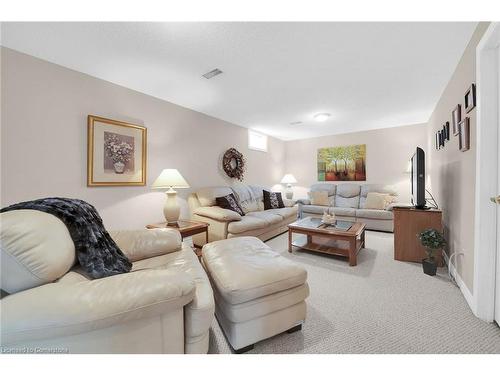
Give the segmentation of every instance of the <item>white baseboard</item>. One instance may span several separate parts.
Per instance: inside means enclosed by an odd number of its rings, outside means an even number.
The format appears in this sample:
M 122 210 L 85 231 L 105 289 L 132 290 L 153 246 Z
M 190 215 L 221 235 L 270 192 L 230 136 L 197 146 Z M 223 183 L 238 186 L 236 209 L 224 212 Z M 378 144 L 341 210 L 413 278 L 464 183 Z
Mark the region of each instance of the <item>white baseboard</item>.
M 444 259 L 449 269 L 450 273 L 454 278 L 466 301 L 474 314 L 477 316 L 476 311 L 476 304 L 473 295 L 468 288 L 458 273 L 454 265 L 450 263 L 448 255 L 443 250 Z

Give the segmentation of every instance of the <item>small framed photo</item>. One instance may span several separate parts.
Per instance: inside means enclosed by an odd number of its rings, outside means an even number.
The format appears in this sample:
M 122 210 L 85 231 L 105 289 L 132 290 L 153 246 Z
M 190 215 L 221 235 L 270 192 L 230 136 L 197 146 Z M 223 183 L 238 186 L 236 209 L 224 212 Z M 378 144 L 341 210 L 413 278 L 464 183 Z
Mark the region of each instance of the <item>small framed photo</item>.
M 88 122 L 87 178 L 87 186 L 144 186 L 146 182 L 147 129 L 142 126 L 104 118 L 96 116 L 88 115 Z
M 452 120 L 453 134 L 454 136 L 458 136 L 459 134 L 458 124 L 461 120 L 461 106 L 459 103 L 452 112 Z
M 445 125 L 446 134 L 446 138 L 448 142 L 450 139 L 450 123 L 447 121 Z
M 470 124 L 469 117 L 465 117 L 459 124 L 459 150 L 463 152 L 464 152 L 470 149 Z
M 446 124 L 444 125 L 443 126 L 442 131 L 443 137 L 443 141 L 445 142 L 449 141 L 449 124 L 447 121 L 448 126 L 448 128 Z
M 442 131 L 440 131 L 442 130 L 438 131 L 439 145 L 440 148 L 444 147 L 444 136 Z
M 436 132 L 435 135 L 435 146 L 436 150 L 439 150 L 440 149 L 439 138 L 438 132 Z
M 469 88 L 465 94 L 464 100 L 465 102 L 465 109 L 466 113 L 469 113 L 476 105 L 476 91 L 475 84 L 472 84 Z

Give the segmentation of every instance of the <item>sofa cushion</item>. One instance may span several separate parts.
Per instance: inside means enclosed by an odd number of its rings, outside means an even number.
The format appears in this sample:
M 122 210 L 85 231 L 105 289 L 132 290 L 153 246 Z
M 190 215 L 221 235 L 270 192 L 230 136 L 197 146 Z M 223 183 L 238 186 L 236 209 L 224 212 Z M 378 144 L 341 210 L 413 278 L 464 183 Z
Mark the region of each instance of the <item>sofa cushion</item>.
M 266 212 L 281 216 L 284 219 L 297 216 L 297 208 L 296 206 L 294 207 L 288 207 L 275 209 L 267 210 Z
M 374 219 L 389 220 L 393 220 L 393 213 L 392 211 L 373 209 L 357 209 L 356 212 L 356 217 Z
M 242 216 L 246 215 L 245 214 L 236 197 L 233 193 L 231 193 L 227 195 L 222 197 L 216 197 L 216 205 L 222 208 L 234 211 L 235 212 Z
M 359 208 L 365 208 L 366 199 L 368 194 L 368 193 L 373 192 L 379 193 L 388 194 L 394 197 L 394 202 L 397 198 L 397 193 L 392 187 L 388 185 L 376 184 L 366 184 L 361 186 Z
M 310 189 L 311 192 L 318 191 L 326 191 L 328 192 L 328 196 L 332 196 L 335 195 L 336 191 L 336 184 L 328 183 L 316 183 L 318 184 L 313 184 Z
M 360 186 L 355 184 L 338 184 L 337 188 L 335 200 L 335 207 L 358 208 L 359 206 L 359 202 Z
M 259 201 L 263 201 L 263 191 L 268 189 L 264 188 L 266 187 L 250 185 L 249 187 L 252 191 L 254 195 Z
M 209 207 L 199 207 L 193 211 L 193 214 L 200 216 L 209 218 L 220 221 L 225 221 L 229 222 L 232 221 L 237 221 L 241 220 L 242 216 L 237 213 L 237 212 L 216 206 Z
M 356 197 L 360 195 L 360 185 L 354 184 L 339 184 L 337 187 L 336 193 L 337 197 L 349 198 Z
M 330 203 L 329 197 L 327 191 L 312 191 L 310 192 L 311 204 L 315 205 L 324 206 L 328 206 Z
M 204 207 L 209 206 L 214 206 L 216 203 L 216 197 L 220 197 L 225 196 L 232 193 L 232 190 L 228 187 L 206 187 L 198 190 L 196 194 L 198 198 L 200 205 Z
M 249 212 L 255 211 L 259 211 L 260 207 L 259 203 L 262 202 L 262 187 L 259 194 L 257 190 L 250 186 L 242 183 L 235 183 L 231 188 L 235 195 L 245 214 Z
M 342 216 L 348 216 L 355 217 L 356 215 L 356 209 L 352 208 L 338 207 L 334 207 L 330 208 L 331 213 L 332 211 L 335 215 Z
M 324 211 L 328 210 L 328 207 L 323 206 L 309 205 L 303 205 L 302 207 L 301 205 L 301 210 L 303 213 L 318 214 L 322 215 L 324 212 Z
M 75 262 L 75 248 L 74 243 L 66 226 L 61 220 L 51 214 L 35 210 L 16 210 L 0 214 L 2 224 L 0 229 L 1 253 L 1 281 L 2 289 L 9 293 L 15 293 L 52 282 L 67 273 Z
M 273 213 L 275 212 L 268 212 L 270 211 L 274 211 L 274 209 L 270 210 L 253 212 L 250 212 L 246 215 L 258 218 L 264 220 L 267 224 L 272 225 L 280 222 L 283 221 L 283 217 Z
M 276 293 L 302 285 L 306 282 L 307 272 L 302 266 L 281 256 L 256 237 L 239 237 L 213 242 L 205 245 L 202 250 L 204 264 L 220 296 L 229 304 L 238 304 Z
M 241 221 L 233 221 L 228 224 L 228 232 L 235 234 L 242 233 L 248 231 L 266 227 L 268 224 L 266 220 L 253 216 L 247 215 L 242 217 Z
M 389 201 L 388 200 L 390 196 L 389 194 L 385 194 L 373 192 L 369 192 L 367 196 L 364 206 L 364 208 L 369 209 L 376 209 L 381 210 L 385 209 L 385 208 Z
M 340 196 L 336 196 L 335 202 L 335 206 L 337 207 L 352 208 L 358 208 L 359 204 L 359 196 L 352 197 L 348 198 L 345 198 Z

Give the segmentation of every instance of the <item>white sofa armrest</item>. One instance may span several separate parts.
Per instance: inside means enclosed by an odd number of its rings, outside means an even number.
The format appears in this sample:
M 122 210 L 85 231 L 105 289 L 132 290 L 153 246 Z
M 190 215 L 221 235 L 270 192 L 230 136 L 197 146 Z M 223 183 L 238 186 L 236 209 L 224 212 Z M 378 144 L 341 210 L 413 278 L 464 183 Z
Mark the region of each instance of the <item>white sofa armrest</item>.
M 384 209 L 388 211 L 393 211 L 394 208 L 398 207 L 405 208 L 409 208 L 414 207 L 413 204 L 409 203 L 407 203 L 395 202 L 390 204 Z
M 199 216 L 207 217 L 219 221 L 223 221 L 227 222 L 236 221 L 241 221 L 241 215 L 234 211 L 216 206 L 211 206 L 209 207 L 200 207 L 194 210 L 193 213 Z
M 159 228 L 155 229 L 149 229 L 114 231 L 109 232 L 111 236 L 118 246 L 128 258 L 132 262 L 143 259 L 170 253 L 181 249 L 182 239 L 179 231 L 171 228 Z
M 311 204 L 311 200 L 309 199 L 298 199 L 297 202 L 299 204 L 305 205 L 309 205 Z
M 52 283 L 7 296 L 0 301 L 2 314 L 2 325 L 1 340 L 3 345 L 14 343 L 72 335 L 104 328 L 132 320 L 159 315 L 181 308 L 193 300 L 195 289 L 194 281 L 189 277 L 173 270 L 149 269 L 88 281 L 73 283 Z

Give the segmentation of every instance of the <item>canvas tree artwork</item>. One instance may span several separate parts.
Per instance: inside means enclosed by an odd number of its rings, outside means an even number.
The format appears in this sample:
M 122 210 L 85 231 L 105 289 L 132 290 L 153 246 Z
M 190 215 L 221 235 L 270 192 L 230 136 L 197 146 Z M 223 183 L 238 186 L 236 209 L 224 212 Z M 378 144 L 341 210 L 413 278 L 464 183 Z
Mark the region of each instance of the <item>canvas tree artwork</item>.
M 335 147 L 330 147 L 318 149 L 317 158 L 318 181 L 366 181 L 366 144 L 361 145 L 355 145 Z

